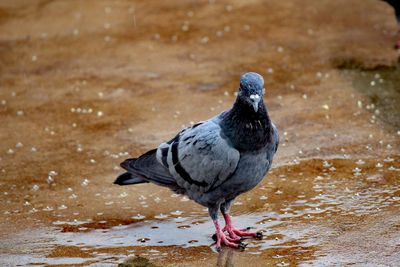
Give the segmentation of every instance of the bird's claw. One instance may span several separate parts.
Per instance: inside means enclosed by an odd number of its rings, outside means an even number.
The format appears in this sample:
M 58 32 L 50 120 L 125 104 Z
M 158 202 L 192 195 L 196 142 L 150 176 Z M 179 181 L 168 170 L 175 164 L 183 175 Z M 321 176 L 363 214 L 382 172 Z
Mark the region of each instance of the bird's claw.
M 212 236 L 213 241 L 217 241 L 217 236 L 215 232 Z
M 241 242 L 238 244 L 238 248 L 240 251 L 244 251 L 248 244 L 246 243 Z
M 263 238 L 263 233 L 261 231 L 257 231 L 259 232 L 256 232 L 256 234 L 255 238 L 259 240 L 262 240 Z

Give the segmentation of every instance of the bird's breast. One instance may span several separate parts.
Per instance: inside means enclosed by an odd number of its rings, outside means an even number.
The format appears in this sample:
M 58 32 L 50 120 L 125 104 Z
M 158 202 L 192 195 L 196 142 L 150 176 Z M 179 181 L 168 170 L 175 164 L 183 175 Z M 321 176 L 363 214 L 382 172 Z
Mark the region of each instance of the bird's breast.
M 240 191 L 244 192 L 249 190 L 256 186 L 263 178 L 268 170 L 270 166 L 270 162 L 266 155 L 266 151 L 261 153 L 247 153 L 242 155 L 237 168 L 237 172 L 233 178 L 236 184 L 240 185 Z

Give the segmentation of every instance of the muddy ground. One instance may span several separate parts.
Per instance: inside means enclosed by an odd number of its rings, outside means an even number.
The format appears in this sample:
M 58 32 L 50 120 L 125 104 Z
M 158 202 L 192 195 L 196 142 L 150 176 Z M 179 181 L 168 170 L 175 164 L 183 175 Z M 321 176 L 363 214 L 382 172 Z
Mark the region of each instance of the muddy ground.
M 114 266 L 132 256 L 139 255 L 159 266 L 248 266 L 249 262 L 254 266 L 396 266 L 400 260 L 400 125 L 398 104 L 400 100 L 400 70 L 396 67 L 399 54 L 393 48 L 398 29 L 392 9 L 383 2 L 375 0 L 329 0 L 245 1 L 234 0 L 186 1 L 13 1 L 0 2 L 0 265 Z M 243 252 L 226 249 L 217 254 L 212 244 L 213 227 L 204 208 L 165 189 L 150 185 L 123 187 L 111 185 L 121 170 L 118 165 L 125 158 L 138 155 L 170 138 L 181 128 L 214 115 L 232 106 L 240 74 L 248 71 L 260 72 L 266 79 L 266 102 L 273 120 L 280 130 L 281 144 L 272 170 L 257 188 L 241 196 L 232 209 L 237 224 L 264 231 L 264 240 L 248 240 L 248 249 Z

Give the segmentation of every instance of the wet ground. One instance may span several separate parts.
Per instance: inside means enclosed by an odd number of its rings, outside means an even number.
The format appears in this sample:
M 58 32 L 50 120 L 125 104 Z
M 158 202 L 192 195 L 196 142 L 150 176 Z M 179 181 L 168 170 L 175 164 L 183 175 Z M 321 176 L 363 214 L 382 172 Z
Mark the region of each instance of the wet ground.
M 42 1 L 2 1 L 0 8 L 0 265 L 114 266 L 137 254 L 158 266 L 247 266 L 250 260 L 254 266 L 394 266 L 400 261 L 400 167 L 399 78 L 398 53 L 392 49 L 398 31 L 392 9 L 383 2 L 374 0 L 334 1 L 230 1 Z M 118 165 L 125 158 L 138 155 L 172 136 L 182 127 L 210 117 L 231 106 L 240 74 L 247 71 L 256 71 L 264 75 L 266 82 L 266 103 L 281 135 L 281 144 L 271 172 L 257 188 L 241 196 L 231 210 L 237 225 L 253 227 L 264 232 L 264 240 L 248 240 L 249 246 L 244 253 L 228 249 L 218 254 L 212 245 L 213 228 L 205 209 L 167 190 L 151 185 L 120 187 L 111 184 L 121 171 Z

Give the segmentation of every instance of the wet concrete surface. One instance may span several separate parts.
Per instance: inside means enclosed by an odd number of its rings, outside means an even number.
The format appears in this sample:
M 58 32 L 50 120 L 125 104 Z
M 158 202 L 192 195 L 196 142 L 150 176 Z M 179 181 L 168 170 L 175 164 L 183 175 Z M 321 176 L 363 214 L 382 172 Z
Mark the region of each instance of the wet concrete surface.
M 400 261 L 400 157 L 399 101 L 398 53 L 391 48 L 398 32 L 392 9 L 380 1 L 301 1 L 154 1 L 150 2 L 108 1 L 5 1 L 0 4 L 0 197 L 0 265 L 114 266 L 137 254 L 160 266 L 247 266 L 250 260 L 254 266 L 394 266 Z M 231 209 L 237 226 L 250 226 L 264 232 L 264 240 L 247 240 L 249 246 L 243 253 L 226 248 L 218 255 L 212 245 L 213 228 L 205 209 L 183 197 L 153 185 L 123 187 L 113 186 L 112 181 L 121 171 L 117 164 L 125 158 L 138 155 L 173 136 L 176 131 L 197 121 L 206 119 L 231 106 L 240 74 L 247 71 L 257 71 L 264 75 L 266 82 L 266 101 L 273 119 L 280 131 L 281 143 L 273 169 L 257 188 L 241 196 Z

